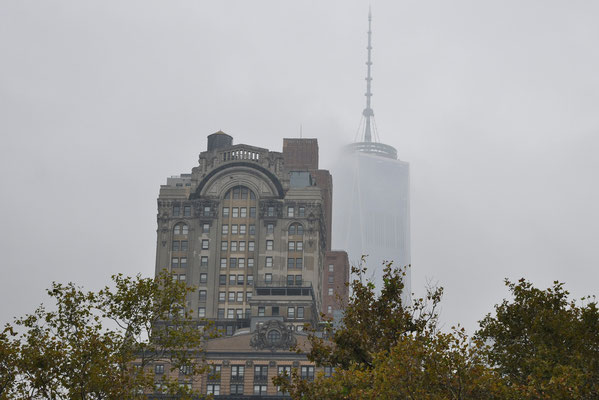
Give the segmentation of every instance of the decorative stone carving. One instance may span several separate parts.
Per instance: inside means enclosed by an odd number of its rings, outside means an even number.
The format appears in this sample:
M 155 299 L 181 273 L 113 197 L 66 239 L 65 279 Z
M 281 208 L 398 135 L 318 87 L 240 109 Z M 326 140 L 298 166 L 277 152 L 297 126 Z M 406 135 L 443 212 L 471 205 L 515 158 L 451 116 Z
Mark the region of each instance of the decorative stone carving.
M 274 350 L 281 349 L 288 350 L 297 344 L 297 339 L 295 338 L 292 326 L 287 326 L 282 322 L 278 320 L 271 320 L 266 322 L 257 328 L 250 342 L 250 346 L 258 350 L 263 350 L 267 349 Z

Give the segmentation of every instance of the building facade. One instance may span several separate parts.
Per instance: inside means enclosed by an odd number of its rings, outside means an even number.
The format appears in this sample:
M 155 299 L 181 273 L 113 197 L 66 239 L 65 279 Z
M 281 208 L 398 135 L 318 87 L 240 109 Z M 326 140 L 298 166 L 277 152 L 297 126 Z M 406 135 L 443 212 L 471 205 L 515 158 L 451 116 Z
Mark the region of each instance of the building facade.
M 168 178 L 166 185 L 161 186 L 158 201 L 158 216 L 156 273 L 166 270 L 172 273 L 174 278 L 197 289 L 187 300 L 187 307 L 200 325 L 212 320 L 223 336 L 206 343 L 206 358 L 220 373 L 204 377 L 193 384 L 202 392 L 226 397 L 280 395 L 269 379 L 286 368 L 296 367 L 308 376 L 314 376 L 314 368 L 303 355 L 290 350 L 292 345 L 305 342 L 306 337 L 302 332 L 305 324 L 319 325 L 322 313 L 331 316 L 342 310 L 348 299 L 349 268 L 345 251 L 331 251 L 332 209 L 332 178 L 329 172 L 318 168 L 318 145 L 316 139 L 284 139 L 282 153 L 244 144 L 234 145 L 232 137 L 220 131 L 208 137 L 208 149 L 200 154 L 199 163 L 190 173 Z

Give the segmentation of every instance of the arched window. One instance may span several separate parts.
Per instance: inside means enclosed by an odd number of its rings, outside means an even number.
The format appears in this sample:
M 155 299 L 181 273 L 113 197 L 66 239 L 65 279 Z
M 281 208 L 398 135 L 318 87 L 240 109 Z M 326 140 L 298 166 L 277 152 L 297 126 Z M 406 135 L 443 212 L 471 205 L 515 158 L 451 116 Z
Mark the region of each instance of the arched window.
M 298 223 L 293 223 L 295 224 L 290 225 L 288 230 L 288 234 L 291 235 L 297 235 L 301 236 L 304 234 L 304 230 L 303 225 L 302 225 Z
M 275 329 L 271 329 L 273 330 L 268 331 L 267 336 L 267 340 L 271 343 L 277 343 L 281 338 L 281 332 Z
M 174 235 L 187 235 L 188 233 L 188 225 L 183 223 L 178 223 L 180 224 L 175 225 L 174 230 Z

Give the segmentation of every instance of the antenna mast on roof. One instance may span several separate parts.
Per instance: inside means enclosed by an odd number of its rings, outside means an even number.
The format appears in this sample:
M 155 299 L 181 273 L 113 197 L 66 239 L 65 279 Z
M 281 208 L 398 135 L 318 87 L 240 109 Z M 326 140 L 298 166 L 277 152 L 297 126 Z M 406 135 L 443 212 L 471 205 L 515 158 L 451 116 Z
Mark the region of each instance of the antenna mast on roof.
M 371 107 L 371 99 L 372 95 L 371 88 L 371 83 L 372 79 L 371 74 L 371 68 L 372 64 L 371 57 L 371 49 L 372 51 L 371 38 L 372 34 L 371 27 L 371 23 L 372 19 L 370 7 L 369 6 L 368 23 L 368 47 L 367 45 L 368 56 L 366 64 L 367 66 L 367 75 L 366 80 L 367 84 L 366 99 L 366 107 L 363 111 L 363 115 L 365 118 L 365 123 L 364 142 L 372 142 L 372 131 L 371 120 L 374 116 L 374 113 Z

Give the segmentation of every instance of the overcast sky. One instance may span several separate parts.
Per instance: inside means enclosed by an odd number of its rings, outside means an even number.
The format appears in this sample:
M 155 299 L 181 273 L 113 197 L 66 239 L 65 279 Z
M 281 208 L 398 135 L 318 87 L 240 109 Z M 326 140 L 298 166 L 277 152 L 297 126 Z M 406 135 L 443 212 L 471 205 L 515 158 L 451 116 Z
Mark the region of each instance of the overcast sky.
M 156 237 L 156 197 L 167 176 L 189 172 L 206 146 L 206 135 L 221 129 L 235 137 L 235 143 L 248 143 L 281 151 L 283 138 L 297 136 L 302 123 L 304 137 L 319 138 L 321 167 L 330 168 L 337 147 L 354 139 L 363 106 L 368 1 L 56 1 L 0 0 L 0 163 L 3 179 L 0 200 L 0 305 L 0 324 L 31 310 L 46 298 L 43 290 L 53 281 L 74 281 L 91 289 L 104 285 L 114 273 L 153 275 Z M 447 326 L 461 321 L 471 333 L 479 320 L 507 295 L 502 279 L 526 277 L 544 288 L 554 280 L 564 281 L 574 295 L 599 294 L 599 156 L 599 1 L 506 0 L 377 1 L 373 2 L 373 103 L 380 139 L 398 149 L 400 159 L 411 163 L 412 287 L 419 293 L 428 280 L 446 287 L 442 319 Z

